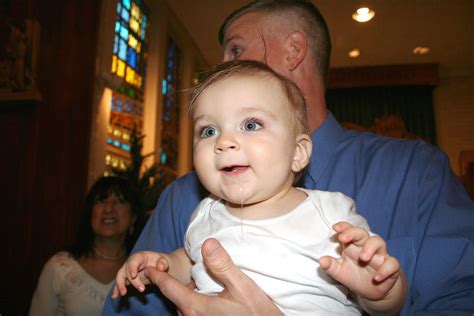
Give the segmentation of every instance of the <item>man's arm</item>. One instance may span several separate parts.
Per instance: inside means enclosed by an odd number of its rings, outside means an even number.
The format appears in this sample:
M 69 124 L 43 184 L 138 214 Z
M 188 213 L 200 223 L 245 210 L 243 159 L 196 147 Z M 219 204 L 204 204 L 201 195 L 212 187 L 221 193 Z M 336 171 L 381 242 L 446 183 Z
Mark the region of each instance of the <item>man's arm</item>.
M 418 259 L 411 288 L 412 298 L 412 304 L 409 308 L 410 313 L 433 315 L 473 315 L 474 309 L 474 202 L 470 199 L 462 185 L 450 168 L 448 158 L 438 150 L 434 149 L 426 160 L 428 166 L 419 184 L 419 218 L 427 216 L 427 226 L 419 227 L 420 231 Z

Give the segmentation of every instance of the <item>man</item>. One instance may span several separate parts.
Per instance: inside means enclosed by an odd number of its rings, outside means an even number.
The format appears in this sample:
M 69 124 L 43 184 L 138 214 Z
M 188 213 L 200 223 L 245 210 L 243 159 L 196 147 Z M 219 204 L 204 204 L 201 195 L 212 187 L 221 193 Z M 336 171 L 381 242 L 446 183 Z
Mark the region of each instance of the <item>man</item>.
M 306 188 L 341 192 L 355 199 L 358 212 L 367 219 L 372 230 L 387 241 L 389 252 L 398 259 L 406 272 L 409 285 L 409 296 L 402 314 L 420 312 L 470 315 L 474 308 L 474 205 L 451 170 L 446 156 L 436 148 L 420 141 L 410 142 L 343 130 L 326 108 L 324 96 L 324 82 L 329 64 L 330 42 L 326 24 L 317 10 L 307 1 L 284 0 L 280 1 L 257 1 L 236 11 L 224 22 L 219 36 L 224 49 L 224 60 L 241 59 L 254 59 L 266 62 L 272 68 L 291 79 L 299 86 L 306 98 L 314 150 L 304 184 Z M 277 310 L 261 290 L 235 267 L 217 241 L 209 240 L 203 247 L 203 256 L 208 267 L 227 289 L 218 297 L 207 297 L 194 293 L 166 275 L 151 269 L 147 272 L 160 288 L 179 308 L 185 314 L 225 314 L 260 315 L 279 314 Z M 162 195 L 155 213 L 148 223 L 134 250 L 149 249 L 168 252 L 181 246 L 190 214 L 203 196 L 194 172 L 174 182 Z M 163 314 L 164 305 L 153 293 L 147 295 L 147 305 L 131 298 L 131 311 Z M 109 297 L 103 314 L 111 313 L 112 305 Z

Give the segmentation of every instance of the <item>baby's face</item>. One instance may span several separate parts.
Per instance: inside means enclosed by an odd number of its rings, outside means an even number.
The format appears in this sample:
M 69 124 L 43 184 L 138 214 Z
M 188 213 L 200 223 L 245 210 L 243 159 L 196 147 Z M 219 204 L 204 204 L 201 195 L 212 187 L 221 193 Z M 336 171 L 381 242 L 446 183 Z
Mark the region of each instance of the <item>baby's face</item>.
M 194 144 L 194 166 L 203 185 L 213 194 L 231 203 L 240 204 L 258 203 L 271 199 L 291 187 L 294 178 L 292 170 L 296 146 L 296 134 L 288 100 L 276 79 L 234 75 L 211 85 L 198 98 L 193 118 L 194 124 L 193 136 Z

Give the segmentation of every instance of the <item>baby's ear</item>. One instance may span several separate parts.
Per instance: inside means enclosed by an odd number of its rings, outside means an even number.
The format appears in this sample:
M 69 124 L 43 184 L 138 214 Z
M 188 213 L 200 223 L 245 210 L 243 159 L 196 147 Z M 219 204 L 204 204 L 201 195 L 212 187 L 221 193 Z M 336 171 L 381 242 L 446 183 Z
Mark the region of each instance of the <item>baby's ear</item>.
M 304 169 L 308 165 L 310 158 L 312 150 L 312 142 L 310 136 L 306 134 L 299 134 L 296 139 L 296 145 L 295 152 L 292 165 L 292 171 L 296 173 Z

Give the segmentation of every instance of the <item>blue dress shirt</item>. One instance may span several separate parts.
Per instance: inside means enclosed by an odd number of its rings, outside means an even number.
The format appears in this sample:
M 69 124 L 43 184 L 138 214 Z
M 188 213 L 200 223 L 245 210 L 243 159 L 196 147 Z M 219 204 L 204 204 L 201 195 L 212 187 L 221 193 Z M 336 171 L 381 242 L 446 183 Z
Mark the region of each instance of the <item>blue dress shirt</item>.
M 323 125 L 312 134 L 313 152 L 304 184 L 306 188 L 345 193 L 356 201 L 357 211 L 366 218 L 372 230 L 386 240 L 389 253 L 400 261 L 409 282 L 409 296 L 401 315 L 473 315 L 474 307 L 474 204 L 451 169 L 446 155 L 435 147 L 422 141 L 407 141 L 342 129 L 330 112 Z M 192 212 L 206 193 L 200 185 L 195 173 L 191 172 L 171 184 L 162 194 L 155 210 L 132 251 L 147 250 L 169 252 L 183 246 L 185 233 Z M 104 306 L 104 315 L 122 314 L 135 315 L 153 314 L 164 315 L 174 314 L 172 305 L 152 290 L 143 297 L 132 297 L 120 304 L 108 297 Z

